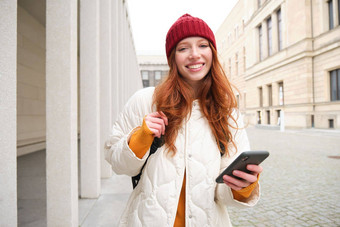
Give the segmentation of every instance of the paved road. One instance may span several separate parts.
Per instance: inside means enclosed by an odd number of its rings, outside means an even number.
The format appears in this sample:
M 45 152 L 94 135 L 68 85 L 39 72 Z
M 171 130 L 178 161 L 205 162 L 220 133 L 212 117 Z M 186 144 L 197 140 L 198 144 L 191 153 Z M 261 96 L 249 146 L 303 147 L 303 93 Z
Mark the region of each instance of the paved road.
M 340 131 L 309 130 L 289 131 L 281 132 L 277 130 L 262 129 L 251 127 L 247 129 L 252 149 L 257 150 L 268 150 L 270 154 L 269 158 L 261 165 L 265 168 L 260 179 L 262 191 L 261 201 L 252 209 L 230 209 L 230 216 L 234 226 L 295 226 L 340 226 L 340 159 L 328 158 L 334 156 L 340 157 Z M 19 226 L 30 227 L 46 226 L 46 202 L 44 198 L 46 194 L 45 179 L 45 152 L 41 151 L 18 158 L 18 206 Z M 102 179 L 102 193 L 98 199 L 79 199 L 79 223 L 82 227 L 105 226 L 109 227 L 116 226 L 132 189 L 130 177 L 113 175 L 110 179 Z
M 241 210 L 234 208 L 229 212 L 234 226 L 340 226 L 340 159 L 332 158 L 328 156 L 336 156 L 340 158 L 340 133 L 332 131 L 313 130 L 285 131 L 284 133 L 276 130 L 260 129 L 252 127 L 247 129 L 252 149 L 257 150 L 268 150 L 271 156 L 261 165 L 265 168 L 260 178 L 262 193 L 261 201 L 254 208 Z

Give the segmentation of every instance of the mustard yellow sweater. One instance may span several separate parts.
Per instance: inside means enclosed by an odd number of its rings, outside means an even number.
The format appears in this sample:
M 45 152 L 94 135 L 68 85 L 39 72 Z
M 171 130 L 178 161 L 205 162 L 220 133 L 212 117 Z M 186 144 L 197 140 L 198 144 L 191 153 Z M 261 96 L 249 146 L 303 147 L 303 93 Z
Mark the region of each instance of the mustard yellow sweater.
M 142 127 L 135 131 L 131 137 L 129 143 L 130 148 L 135 154 L 138 158 L 142 158 L 151 146 L 154 138 L 152 133 L 147 126 L 144 120 L 143 121 Z M 184 177 L 180 196 L 177 211 L 174 227 L 181 227 L 185 226 L 185 192 L 186 178 L 184 174 Z M 253 183 L 247 187 L 237 191 L 232 190 L 233 195 L 235 199 L 240 201 L 249 197 L 256 186 L 259 180 Z

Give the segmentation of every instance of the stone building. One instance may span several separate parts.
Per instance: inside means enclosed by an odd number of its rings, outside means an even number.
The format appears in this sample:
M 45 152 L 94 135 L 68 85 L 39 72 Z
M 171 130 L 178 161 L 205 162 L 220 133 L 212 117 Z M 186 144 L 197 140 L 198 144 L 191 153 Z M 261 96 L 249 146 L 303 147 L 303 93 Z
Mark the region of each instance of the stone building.
M 155 86 L 165 78 L 168 74 L 169 68 L 168 66 L 166 57 L 161 55 L 139 55 L 138 58 L 139 66 L 140 68 L 143 85 L 143 87 Z
M 331 128 L 340 129 L 340 19 L 339 15 L 340 7 L 340 0 L 309 0 L 305 1 L 283 0 L 259 0 L 255 1 L 239 0 L 216 33 L 217 43 L 223 64 L 228 76 L 239 90 L 235 89 L 239 102 L 240 109 L 244 113 L 249 124 L 258 124 L 274 126 L 281 124 L 290 128 Z
M 112 124 L 127 99 L 138 89 L 143 87 L 131 32 L 126 0 L 30 0 L 1 0 L 0 5 L 0 121 L 1 128 L 0 136 L 0 226 L 18 226 L 18 212 L 32 212 L 33 207 L 17 209 L 21 197 L 25 197 L 17 186 L 17 156 L 28 155 L 39 150 L 46 150 L 46 193 L 41 194 L 46 201 L 46 226 L 78 226 L 78 198 L 97 198 L 100 193 L 100 178 L 111 176 L 111 168 L 103 159 L 103 144 L 111 130 Z

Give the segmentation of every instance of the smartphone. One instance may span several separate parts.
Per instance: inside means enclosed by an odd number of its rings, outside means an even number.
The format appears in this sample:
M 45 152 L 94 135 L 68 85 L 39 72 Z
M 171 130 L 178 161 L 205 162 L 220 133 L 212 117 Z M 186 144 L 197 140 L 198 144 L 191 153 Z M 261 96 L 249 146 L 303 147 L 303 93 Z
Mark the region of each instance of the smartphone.
M 269 152 L 267 151 L 245 151 L 247 152 L 242 152 L 222 173 L 216 178 L 216 182 L 219 183 L 223 183 L 223 177 L 224 175 L 228 175 L 238 179 L 240 179 L 231 173 L 235 170 L 239 170 L 245 172 L 250 173 L 250 171 L 246 169 L 247 165 L 249 164 L 253 164 L 258 165 L 263 161 L 269 156 Z

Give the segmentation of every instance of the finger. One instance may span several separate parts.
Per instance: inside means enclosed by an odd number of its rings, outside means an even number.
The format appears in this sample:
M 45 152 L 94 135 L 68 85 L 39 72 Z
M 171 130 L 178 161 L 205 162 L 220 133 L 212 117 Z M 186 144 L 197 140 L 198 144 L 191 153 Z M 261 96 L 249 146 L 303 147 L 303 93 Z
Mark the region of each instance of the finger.
M 235 185 L 229 182 L 223 182 L 232 189 L 236 191 L 238 191 L 242 189 L 242 188 Z
M 145 120 L 147 122 L 151 122 L 155 124 L 163 125 L 165 128 L 165 125 L 163 119 L 159 118 L 151 117 L 146 117 Z
M 234 185 L 234 187 L 242 188 L 246 187 L 250 185 L 250 183 L 243 180 L 240 180 L 230 176 L 226 175 L 222 177 L 224 178 L 223 179 L 224 183 L 228 183 L 229 184 Z
M 155 135 L 155 136 L 160 138 L 160 137 L 162 133 L 162 126 L 159 124 L 151 122 L 149 122 L 148 126 L 151 132 L 152 131 Z
M 158 111 L 160 112 L 154 112 L 150 114 L 150 116 L 163 119 L 164 122 L 166 126 L 167 124 L 168 126 L 168 119 L 164 113 L 163 111 Z
M 164 134 L 165 130 L 165 125 L 163 119 L 162 119 L 155 117 L 148 116 L 145 118 L 145 122 L 149 128 L 153 126 L 152 125 L 156 124 L 160 125 L 161 129 L 161 133 Z M 158 127 L 157 128 L 158 130 Z
M 163 136 L 165 133 L 165 126 L 168 125 L 168 119 L 165 114 L 161 111 L 159 113 L 158 111 L 156 115 L 155 113 L 155 117 L 159 118 L 160 119 L 164 122 L 161 123 L 164 125 L 162 133 Z
M 159 113 L 163 120 L 164 120 L 166 126 L 167 124 L 168 126 L 168 120 L 167 116 L 162 112 L 164 111 L 160 111 Z
M 249 164 L 248 166 L 247 164 L 247 169 L 252 172 L 255 173 L 256 173 L 256 175 L 261 173 L 263 170 L 263 168 L 261 166 L 257 165 Z
M 168 121 L 168 120 L 164 113 L 162 111 L 162 114 L 158 112 L 154 112 L 146 116 L 145 120 L 148 121 L 149 121 L 163 125 L 162 126 L 162 133 L 164 136 L 165 132 L 165 125 L 167 125 Z
M 248 182 L 252 183 L 257 181 L 257 173 L 250 174 L 242 171 L 236 170 L 234 170 L 233 173 L 233 175 L 238 177 Z

